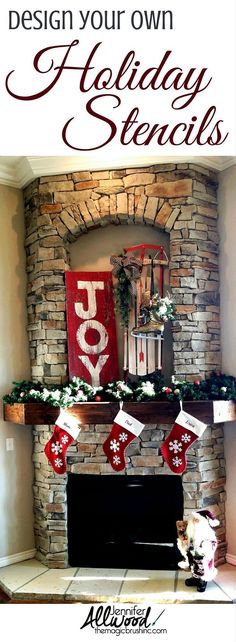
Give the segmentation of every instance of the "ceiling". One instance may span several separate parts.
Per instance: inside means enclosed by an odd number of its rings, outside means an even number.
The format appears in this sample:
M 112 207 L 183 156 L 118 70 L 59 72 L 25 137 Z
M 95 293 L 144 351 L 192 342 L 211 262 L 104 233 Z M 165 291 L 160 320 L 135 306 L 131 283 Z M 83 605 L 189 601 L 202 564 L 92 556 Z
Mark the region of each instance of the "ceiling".
M 172 157 L 168 156 L 151 157 L 137 156 L 130 157 L 126 156 L 117 158 L 101 159 L 75 155 L 75 156 L 7 156 L 0 156 L 0 184 L 6 185 L 18 188 L 22 188 L 39 176 L 62 174 L 76 171 L 112 169 L 116 169 L 124 167 L 141 167 L 161 163 L 168 163 L 185 162 L 199 164 L 218 171 L 222 171 L 236 163 L 236 157 L 232 156 L 176 156 Z

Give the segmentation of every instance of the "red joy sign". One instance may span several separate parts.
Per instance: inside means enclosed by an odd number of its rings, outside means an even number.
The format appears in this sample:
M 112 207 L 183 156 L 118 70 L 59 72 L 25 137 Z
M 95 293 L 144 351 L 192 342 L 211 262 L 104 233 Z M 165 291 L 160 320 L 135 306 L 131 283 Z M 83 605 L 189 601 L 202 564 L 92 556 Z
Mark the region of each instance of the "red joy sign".
M 67 323 L 68 331 L 68 347 L 69 375 L 83 378 L 88 383 L 95 386 L 107 383 L 119 377 L 116 332 L 112 286 L 112 277 L 111 272 L 66 272 Z

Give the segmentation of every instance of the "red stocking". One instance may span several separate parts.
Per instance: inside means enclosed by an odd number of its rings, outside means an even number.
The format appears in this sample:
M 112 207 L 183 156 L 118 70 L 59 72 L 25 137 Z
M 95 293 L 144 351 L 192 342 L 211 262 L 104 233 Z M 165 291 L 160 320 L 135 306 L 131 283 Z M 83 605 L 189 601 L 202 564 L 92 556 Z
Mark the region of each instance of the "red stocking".
M 191 415 L 182 410 L 177 417 L 170 433 L 161 447 L 161 451 L 164 459 L 172 471 L 178 474 L 183 473 L 186 468 L 186 461 L 185 454 L 189 447 L 195 441 L 202 435 L 206 427 L 206 425 Z
M 118 472 L 125 468 L 125 459 L 124 455 L 126 447 L 137 437 L 139 436 L 144 426 L 142 423 L 124 411 L 120 410 L 116 416 L 114 422 L 110 435 L 103 444 L 103 449 L 113 469 Z
M 53 435 L 45 446 L 44 451 L 55 472 L 62 475 L 66 470 L 66 451 L 68 447 L 77 437 L 80 431 L 78 419 L 64 410 L 61 410 L 58 418 L 54 427 Z

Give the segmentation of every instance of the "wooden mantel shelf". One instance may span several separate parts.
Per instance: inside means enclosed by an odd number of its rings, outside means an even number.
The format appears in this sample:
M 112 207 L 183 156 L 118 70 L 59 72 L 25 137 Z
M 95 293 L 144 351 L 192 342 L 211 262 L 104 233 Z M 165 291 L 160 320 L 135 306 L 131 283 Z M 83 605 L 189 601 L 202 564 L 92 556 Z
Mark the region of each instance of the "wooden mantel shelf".
M 24 425 L 43 425 L 54 424 L 57 418 L 60 409 L 43 403 L 26 403 L 4 404 L 4 420 L 14 423 Z M 180 409 L 179 403 L 164 401 L 149 401 L 145 402 L 124 402 L 123 409 L 144 423 L 159 423 L 168 424 L 174 421 Z M 182 409 L 208 424 L 232 421 L 236 420 L 236 404 L 231 401 L 184 401 Z M 76 416 L 81 424 L 112 424 L 115 417 L 119 409 L 119 402 L 93 402 L 79 403 L 68 408 L 68 412 Z

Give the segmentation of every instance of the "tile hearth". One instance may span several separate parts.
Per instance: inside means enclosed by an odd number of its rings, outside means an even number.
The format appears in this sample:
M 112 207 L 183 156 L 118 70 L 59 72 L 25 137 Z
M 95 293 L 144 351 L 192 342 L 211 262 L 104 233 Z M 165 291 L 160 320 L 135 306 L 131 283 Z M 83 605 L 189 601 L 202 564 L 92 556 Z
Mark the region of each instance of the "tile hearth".
M 209 583 L 206 591 L 202 594 L 185 586 L 184 581 L 189 575 L 183 571 L 169 571 L 147 570 L 74 568 L 60 569 L 49 569 L 36 559 L 26 560 L 0 569 L 0 586 L 13 600 L 42 602 L 79 602 L 83 603 L 102 602 L 141 603 L 145 602 L 162 603 L 236 603 L 236 567 L 226 564 L 219 567 L 215 581 Z

